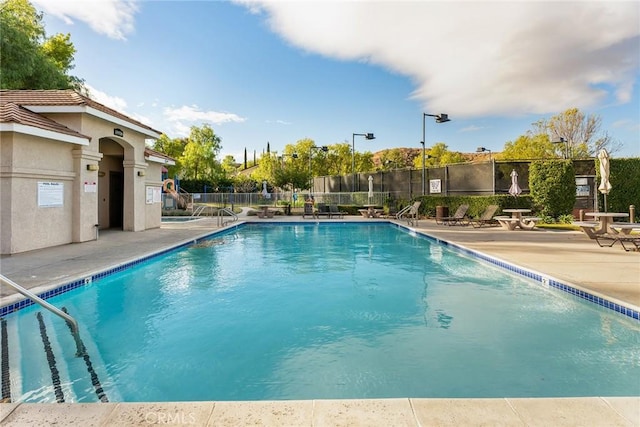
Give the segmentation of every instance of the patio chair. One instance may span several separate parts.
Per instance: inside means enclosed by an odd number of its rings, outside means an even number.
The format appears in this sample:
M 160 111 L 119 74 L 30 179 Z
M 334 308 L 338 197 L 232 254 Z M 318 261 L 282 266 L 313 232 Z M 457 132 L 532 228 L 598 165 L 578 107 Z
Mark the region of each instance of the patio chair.
M 444 217 L 440 218 L 441 224 L 450 225 L 450 226 L 455 225 L 468 225 L 469 221 L 466 215 L 470 205 L 465 204 L 461 204 L 457 209 L 453 216 Z
M 331 218 L 331 214 L 327 205 L 323 203 L 318 203 L 318 208 L 314 213 L 316 217 L 322 216 L 326 216 L 327 218 Z
M 489 205 L 484 211 L 478 219 L 472 219 L 468 222 L 475 228 L 479 228 L 485 225 L 493 226 L 494 225 L 498 225 L 497 221 L 493 218 L 495 214 L 498 209 L 498 205 Z
M 600 247 L 612 247 L 614 244 L 619 242 L 623 249 L 628 252 L 631 251 L 640 251 L 640 236 L 634 235 L 612 234 L 606 233 L 601 234 L 596 234 L 594 238 Z
M 329 208 L 330 218 L 336 217 L 339 218 L 343 218 L 343 216 L 347 213 L 345 212 L 340 211 L 337 205 L 329 205 Z
M 306 216 L 310 216 L 313 218 L 317 218 L 317 216 L 314 210 L 314 208 L 313 203 L 309 202 L 305 202 L 304 207 L 304 211 L 302 216 L 304 220 Z

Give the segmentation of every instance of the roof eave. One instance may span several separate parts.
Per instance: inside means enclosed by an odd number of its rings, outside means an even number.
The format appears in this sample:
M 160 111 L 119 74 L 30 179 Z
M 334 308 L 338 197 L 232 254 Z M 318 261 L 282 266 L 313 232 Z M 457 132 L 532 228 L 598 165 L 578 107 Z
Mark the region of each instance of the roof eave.
M 90 144 L 90 138 L 86 137 L 81 137 L 70 135 L 64 133 L 47 130 L 38 127 L 25 125 L 17 123 L 12 123 L 0 123 L 0 131 L 7 132 L 11 132 L 51 139 L 58 141 L 76 144 L 86 146 Z

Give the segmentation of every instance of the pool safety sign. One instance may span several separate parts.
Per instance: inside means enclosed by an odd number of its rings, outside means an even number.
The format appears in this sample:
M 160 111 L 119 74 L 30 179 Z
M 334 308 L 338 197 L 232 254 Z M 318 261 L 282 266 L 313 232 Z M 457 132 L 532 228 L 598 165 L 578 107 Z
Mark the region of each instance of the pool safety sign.
M 64 184 L 61 182 L 38 182 L 38 207 L 60 207 L 64 205 Z
M 429 181 L 430 185 L 430 193 L 441 193 L 441 180 L 439 179 L 433 179 Z
M 84 192 L 87 193 L 96 193 L 97 191 L 97 186 L 96 182 L 84 182 Z

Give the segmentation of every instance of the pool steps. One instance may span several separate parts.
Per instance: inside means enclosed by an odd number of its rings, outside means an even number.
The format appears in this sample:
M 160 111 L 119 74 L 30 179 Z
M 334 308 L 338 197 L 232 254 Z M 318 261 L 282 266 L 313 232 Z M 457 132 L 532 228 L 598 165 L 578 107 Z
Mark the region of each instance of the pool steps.
M 22 380 L 20 373 L 25 360 L 20 355 L 22 350 L 10 351 L 9 336 L 16 339 L 16 346 L 20 346 L 19 341 L 25 338 L 30 342 L 26 344 L 42 350 L 44 355 L 32 358 L 37 366 L 31 367 L 33 375 L 40 376 L 45 380 L 50 377 L 51 386 L 47 387 L 50 391 L 48 400 L 58 403 L 76 402 L 80 400 L 74 391 L 77 386 L 89 390 L 89 385 L 85 382 L 90 382 L 96 397 L 95 402 L 107 403 L 109 400 L 100 380 L 85 344 L 73 330 L 72 326 L 67 322 L 71 338 L 81 346 L 82 354 L 63 354 L 69 352 L 68 334 L 51 333 L 53 319 L 44 317 L 39 310 L 35 315 L 37 334 L 24 335 L 26 331 L 20 333 L 17 321 L 0 318 L 0 359 L 1 393 L 2 402 L 6 403 L 23 400 L 20 384 Z M 72 371 L 77 372 L 78 368 L 87 373 L 80 378 L 73 378 Z M 77 367 L 80 358 L 84 362 L 84 368 Z M 68 313 L 67 309 L 63 307 L 62 311 Z

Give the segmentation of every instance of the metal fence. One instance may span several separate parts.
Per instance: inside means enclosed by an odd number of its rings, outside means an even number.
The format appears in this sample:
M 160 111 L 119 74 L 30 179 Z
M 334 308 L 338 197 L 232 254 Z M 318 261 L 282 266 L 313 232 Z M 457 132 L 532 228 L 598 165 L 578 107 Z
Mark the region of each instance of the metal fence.
M 464 163 L 424 169 L 424 179 L 422 169 L 400 169 L 335 176 L 314 177 L 311 191 L 295 192 L 273 192 L 266 197 L 261 193 L 193 193 L 193 204 L 206 204 L 218 207 L 273 205 L 289 203 L 298 207 L 302 206 L 306 197 L 312 193 L 316 202 L 329 204 L 363 206 L 369 204 L 382 206 L 390 199 L 401 201 L 407 201 L 422 195 L 423 187 L 426 195 L 484 195 L 507 194 L 511 184 L 511 173 L 514 169 L 519 175 L 518 181 L 524 195 L 529 193 L 529 171 L 530 161 L 492 161 L 480 163 Z M 595 182 L 595 160 L 573 160 L 576 173 L 576 182 L 578 187 L 576 207 L 587 208 L 594 206 L 596 193 Z M 163 197 L 163 208 L 168 209 L 176 208 L 170 197 Z M 369 177 L 372 177 L 373 193 L 369 194 Z

